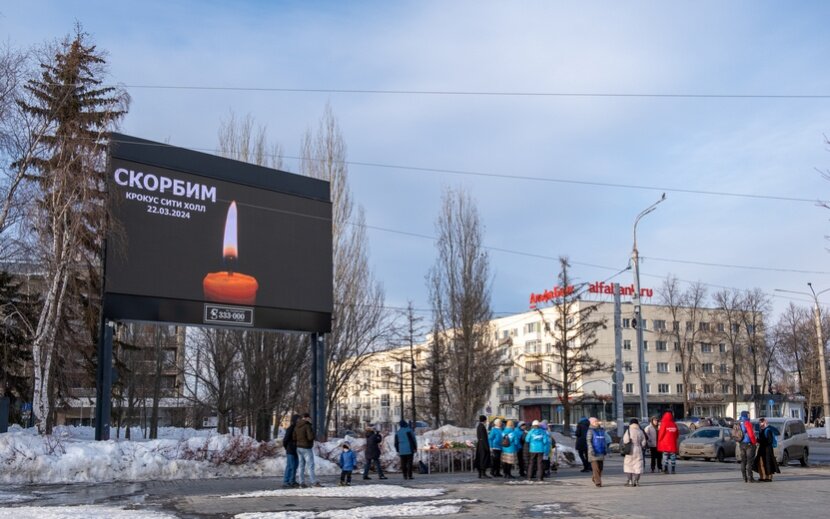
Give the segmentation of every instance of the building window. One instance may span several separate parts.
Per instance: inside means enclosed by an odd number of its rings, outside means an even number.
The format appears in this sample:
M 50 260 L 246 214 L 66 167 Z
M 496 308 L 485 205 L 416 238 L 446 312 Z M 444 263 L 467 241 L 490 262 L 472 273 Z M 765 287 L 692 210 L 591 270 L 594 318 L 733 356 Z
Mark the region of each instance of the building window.
M 722 392 L 725 396 L 726 395 L 730 394 L 730 385 L 728 384 L 722 384 Z
M 742 384 L 738 384 L 736 390 L 737 390 L 736 393 L 740 395 L 744 394 L 744 387 Z
M 693 322 L 691 321 L 686 321 L 685 327 L 686 331 L 692 331 L 694 328 Z
M 725 363 L 721 363 L 719 366 L 719 373 L 724 374 L 726 374 L 728 371 L 727 366 Z
M 524 325 L 524 333 L 527 334 L 536 333 L 540 331 L 541 331 L 541 323 L 539 322 L 534 322 L 532 323 L 528 323 Z
M 735 373 L 739 375 L 742 374 L 742 367 L 740 364 L 736 364 L 734 367 L 734 369 Z
M 625 361 L 623 365 L 625 373 L 626 372 L 631 372 L 633 371 L 632 362 L 630 361 Z
M 704 384 L 703 387 L 703 392 L 706 394 L 710 394 L 714 393 L 714 384 Z
M 713 349 L 711 343 L 701 343 L 700 348 L 701 346 L 701 352 L 704 353 L 712 353 Z
M 667 351 L 667 345 L 666 341 L 656 341 L 656 351 Z
M 669 384 L 661 383 L 662 384 L 658 384 L 658 393 L 662 394 L 666 394 L 669 393 Z
M 654 329 L 657 330 L 665 330 L 666 328 L 666 321 L 664 320 L 654 320 Z
M 542 373 L 542 360 L 537 360 L 533 361 L 526 362 L 525 367 L 525 373 Z
M 644 364 L 644 372 L 648 373 L 649 371 L 650 373 L 649 364 L 648 362 L 647 362 L 645 363 Z
M 695 383 L 690 383 L 689 386 L 689 390 L 691 393 L 695 393 L 697 388 Z
M 643 347 L 644 351 L 648 351 L 648 341 L 643 340 Z
M 719 343 L 718 348 L 719 346 L 719 353 L 726 353 L 726 345 L 723 343 Z
M 657 372 L 660 373 L 668 373 L 668 363 L 662 362 L 658 362 L 657 365 Z
M 647 323 L 649 322 L 645 319 L 641 319 L 640 321 L 640 325 L 643 330 L 649 329 L 648 328 Z
M 699 330 L 702 332 L 708 332 L 709 330 L 709 323 L 707 322 L 700 322 L 699 325 Z
M 680 349 L 680 343 L 678 342 L 674 342 L 673 345 L 673 350 L 675 351 L 679 351 Z
M 623 318 L 622 321 L 622 327 L 625 328 L 630 328 L 631 326 L 631 319 L 629 318 Z
M 525 342 L 525 353 L 541 353 L 540 349 L 541 347 L 541 341 L 537 339 L 535 340 L 530 340 Z
M 724 324 L 722 323 L 717 323 L 717 332 L 723 333 L 725 330 Z
M 646 394 L 650 394 L 651 392 L 650 387 L 650 383 L 647 383 L 646 386 Z
M 675 363 L 675 372 L 677 373 L 681 373 L 683 372 L 683 368 L 682 363 Z
M 739 333 L 740 328 L 739 325 L 740 324 L 735 323 L 731 325 L 731 331 L 734 335 L 735 334 Z
M 676 384 L 676 393 L 678 394 L 682 394 L 683 392 L 683 384 Z
M 630 394 L 634 392 L 634 387 L 633 383 L 626 383 L 625 386 L 625 392 Z
M 672 328 L 673 331 L 679 331 L 680 329 L 680 322 L 678 321 L 673 321 Z
M 545 347 L 545 351 L 548 355 L 549 354 L 552 352 L 552 344 L 550 343 L 546 343 Z
M 705 373 L 712 373 L 714 372 L 712 363 L 703 363 L 702 366 L 702 372 Z
M 624 340 L 623 343 L 623 349 L 626 350 L 631 350 L 631 340 Z

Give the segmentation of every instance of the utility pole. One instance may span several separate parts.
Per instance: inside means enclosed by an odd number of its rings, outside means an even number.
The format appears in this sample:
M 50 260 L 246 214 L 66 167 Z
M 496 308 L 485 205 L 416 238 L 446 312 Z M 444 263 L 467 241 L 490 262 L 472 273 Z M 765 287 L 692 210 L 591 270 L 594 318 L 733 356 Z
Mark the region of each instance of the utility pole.
M 623 386 L 624 376 L 622 370 L 622 338 L 621 315 L 620 284 L 614 283 L 614 326 L 615 348 L 615 370 L 613 375 L 613 379 L 615 410 L 618 436 L 622 438 L 624 431 L 624 417 Z
M 405 410 L 404 403 L 404 368 L 403 355 L 399 359 L 400 364 L 399 375 L 399 387 L 400 409 L 400 421 L 404 420 L 404 414 Z
M 823 406 L 823 411 L 825 426 L 825 437 L 830 440 L 830 393 L 828 393 L 828 385 L 827 366 L 825 356 L 825 344 L 823 335 L 819 302 L 818 296 L 814 290 L 811 283 L 807 282 L 814 297 L 815 305 L 814 310 L 820 368 L 822 388 Z
M 636 217 L 634 225 L 633 237 L 632 261 L 634 273 L 634 282 L 635 284 L 633 297 L 634 311 L 634 320 L 636 332 L 637 347 L 639 370 L 640 417 L 645 419 L 649 416 L 646 377 L 646 366 L 643 339 L 643 330 L 641 314 L 639 263 L 639 255 L 637 245 L 636 235 L 637 225 L 643 217 L 655 210 L 656 206 L 667 198 L 664 192 L 661 199 L 656 202 L 643 211 Z

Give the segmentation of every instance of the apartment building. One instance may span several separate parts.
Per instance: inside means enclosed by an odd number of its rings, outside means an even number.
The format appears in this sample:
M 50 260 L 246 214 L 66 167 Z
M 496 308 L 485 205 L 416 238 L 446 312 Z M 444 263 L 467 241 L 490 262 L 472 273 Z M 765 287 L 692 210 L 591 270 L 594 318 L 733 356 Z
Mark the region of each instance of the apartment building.
M 684 415 L 684 400 L 688 400 L 690 416 L 733 416 L 745 409 L 753 415 L 804 417 L 803 396 L 769 392 L 770 381 L 760 368 L 756 387 L 749 351 L 750 337 L 758 331 L 743 323 L 730 323 L 723 311 L 713 308 L 680 308 L 650 303 L 653 290 L 642 289 L 641 325 L 644 337 L 644 367 L 646 374 L 647 413 L 641 413 L 636 331 L 631 297 L 634 287 L 624 287 L 621 308 L 621 345 L 623 404 L 625 418 L 652 415 L 671 408 L 679 418 Z M 557 424 L 564 421 L 563 395 L 557 390 L 552 380 L 561 380 L 562 366 L 556 354 L 555 321 L 562 318 L 556 306 L 543 304 L 568 293 L 567 288 L 557 288 L 530 296 L 532 310 L 492 320 L 493 338 L 502 355 L 502 364 L 482 414 L 523 420 L 544 419 Z M 607 421 L 615 417 L 612 370 L 615 363 L 614 306 L 608 285 L 592 283 L 565 319 L 573 320 L 586 306 L 596 307 L 587 319 L 605 323 L 597 329 L 591 355 L 609 368 L 574 380 L 570 383 L 571 423 L 583 416 L 596 416 Z M 397 350 L 389 350 L 367 361 L 357 384 L 342 403 L 366 423 L 396 421 L 400 414 L 395 385 Z M 427 380 L 415 377 L 416 395 L 426 404 Z M 418 346 L 419 363 L 426 359 L 428 350 L 426 344 Z

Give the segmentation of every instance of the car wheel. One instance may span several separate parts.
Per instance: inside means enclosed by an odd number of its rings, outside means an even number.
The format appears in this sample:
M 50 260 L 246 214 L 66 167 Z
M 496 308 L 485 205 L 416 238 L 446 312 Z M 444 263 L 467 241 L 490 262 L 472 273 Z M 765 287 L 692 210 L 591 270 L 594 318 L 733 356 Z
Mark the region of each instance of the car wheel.
M 800 463 L 802 467 L 807 467 L 808 463 L 809 449 L 805 447 L 804 449 L 802 458 L 800 459 Z
M 725 458 L 725 453 L 723 449 L 719 449 L 717 453 L 717 458 L 718 462 L 724 462 Z
M 785 466 L 789 464 L 790 460 L 790 458 L 787 450 L 784 450 L 782 456 L 782 460 L 781 464 Z
M 704 457 L 704 461 L 708 462 L 711 461 L 711 458 L 706 457 L 705 459 Z
M 690 459 L 690 458 L 685 456 L 681 456 L 680 458 L 681 460 L 686 461 Z

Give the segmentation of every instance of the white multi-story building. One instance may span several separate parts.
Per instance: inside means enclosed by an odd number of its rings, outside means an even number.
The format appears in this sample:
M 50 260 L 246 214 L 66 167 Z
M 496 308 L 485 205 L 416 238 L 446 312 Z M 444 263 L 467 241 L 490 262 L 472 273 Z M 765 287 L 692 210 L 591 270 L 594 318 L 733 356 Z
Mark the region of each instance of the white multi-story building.
M 654 304 L 642 304 L 640 325 L 643 330 L 648 414 L 640 412 L 640 394 L 636 336 L 633 317 L 633 306 L 627 297 L 621 304 L 621 350 L 624 417 L 653 415 L 670 408 L 679 417 L 684 416 L 684 401 L 688 401 L 690 416 L 734 416 L 746 409 L 754 416 L 764 415 L 803 418 L 803 398 L 799 395 L 769 394 L 770 379 L 759 369 L 757 388 L 751 362 L 747 360 L 750 335 L 757 331 L 743 322 L 729 322 L 725 313 L 715 308 L 680 308 Z M 556 320 L 561 318 L 556 305 L 541 308 L 541 304 L 565 295 L 559 287 L 530 297 L 533 310 L 492 320 L 493 338 L 502 354 L 503 361 L 482 414 L 523 420 L 544 419 L 557 424 L 564 421 L 563 396 L 556 386 L 562 379 L 562 365 L 556 352 Z M 584 416 L 596 416 L 607 421 L 615 417 L 613 370 L 615 359 L 614 306 L 608 285 L 594 283 L 572 307 L 568 318 L 571 323 L 585 306 L 596 307 L 587 320 L 604 322 L 605 326 L 597 328 L 590 354 L 607 368 L 572 380 L 570 385 L 571 423 Z M 359 383 L 341 403 L 368 422 L 388 422 L 400 419 L 396 365 L 401 354 L 408 355 L 409 348 L 381 352 L 365 363 Z M 426 416 L 427 379 L 415 378 L 419 416 Z M 429 350 L 425 344 L 416 347 L 420 353 L 416 365 L 425 360 Z M 653 295 L 650 289 L 640 291 L 644 299 Z M 623 287 L 622 293 L 631 296 L 632 287 Z M 411 378 L 405 374 L 405 387 L 409 387 Z M 732 347 L 736 349 L 737 362 L 733 362 Z M 575 348 L 584 337 L 573 339 Z

